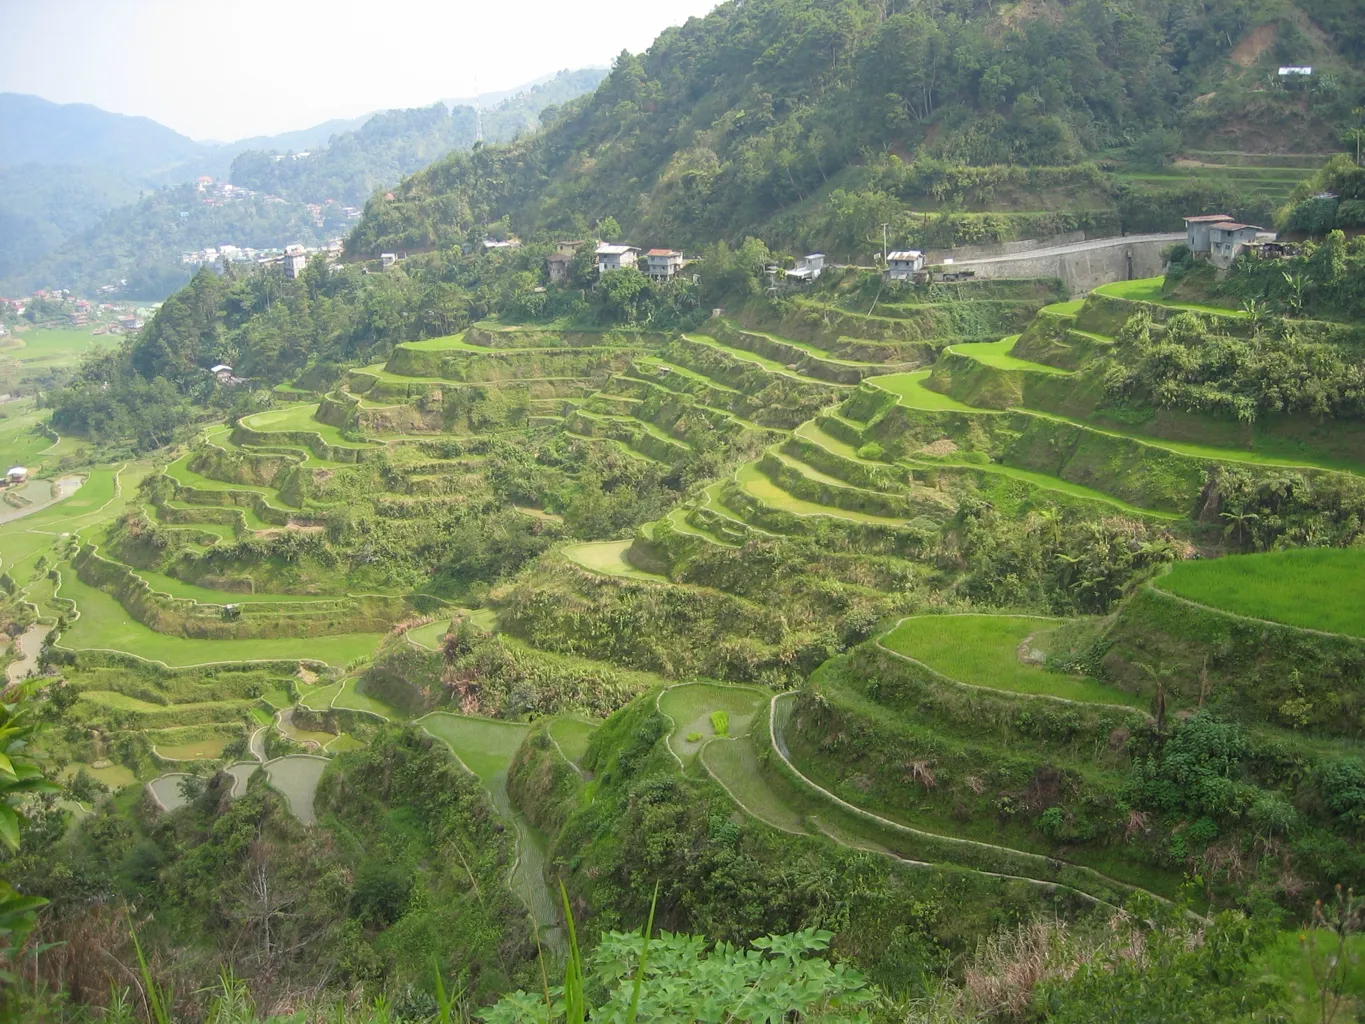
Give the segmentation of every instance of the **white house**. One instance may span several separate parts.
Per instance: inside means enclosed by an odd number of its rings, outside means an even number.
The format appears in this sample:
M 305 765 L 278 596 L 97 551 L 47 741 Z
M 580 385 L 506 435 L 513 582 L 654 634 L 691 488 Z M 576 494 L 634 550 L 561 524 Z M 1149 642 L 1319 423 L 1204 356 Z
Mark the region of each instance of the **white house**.
M 611 244 L 603 243 L 598 245 L 596 253 L 599 275 L 612 271 L 635 266 L 641 250 L 637 247 L 621 244 Z
M 398 260 L 396 254 L 392 253 L 381 253 L 380 259 L 381 263 L 381 268 L 386 270 L 395 265 Z
M 290 279 L 297 279 L 305 269 L 307 264 L 307 255 L 303 246 L 296 244 L 292 244 L 285 247 L 283 258 L 283 264 L 286 276 Z
M 522 243 L 516 239 L 495 240 L 486 238 L 483 242 L 483 248 L 488 251 L 500 249 L 518 248 Z
M 810 283 L 819 277 L 822 273 L 825 258 L 824 254 L 816 253 L 799 258 L 794 268 L 786 272 L 787 279 L 800 283 Z
M 645 252 L 646 272 L 651 279 L 657 282 L 665 282 L 670 280 L 680 272 L 684 265 L 683 253 L 668 249 L 660 249 L 656 248 Z
M 6 474 L 6 482 L 10 484 L 17 484 L 25 482 L 30 471 L 26 468 L 21 466 L 10 467 Z
M 909 281 L 913 279 L 916 272 L 922 269 L 924 262 L 924 257 L 921 251 L 917 250 L 891 251 L 887 258 L 887 266 L 884 271 L 884 279 L 889 280 Z

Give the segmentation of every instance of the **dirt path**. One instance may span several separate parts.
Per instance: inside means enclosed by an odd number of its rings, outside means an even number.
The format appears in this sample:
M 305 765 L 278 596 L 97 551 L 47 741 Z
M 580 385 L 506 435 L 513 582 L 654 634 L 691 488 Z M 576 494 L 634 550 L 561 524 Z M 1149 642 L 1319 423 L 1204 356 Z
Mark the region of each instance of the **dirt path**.
M 263 764 L 267 760 L 264 740 L 266 731 L 273 726 L 269 725 L 263 725 L 252 734 L 249 739 L 249 749 L 251 754 L 259 762 Z

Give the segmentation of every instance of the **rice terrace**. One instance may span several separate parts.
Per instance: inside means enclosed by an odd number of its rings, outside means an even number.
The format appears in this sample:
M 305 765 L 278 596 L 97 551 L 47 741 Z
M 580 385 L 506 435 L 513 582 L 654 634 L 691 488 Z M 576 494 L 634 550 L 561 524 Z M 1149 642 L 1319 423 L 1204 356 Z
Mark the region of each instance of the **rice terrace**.
M 104 235 L 115 221 L 162 239 L 87 299 L 56 283 L 0 302 L 0 643 L 8 686 L 0 710 L 0 1019 L 66 1024 L 583 1024 L 586 1020 L 995 1024 L 1318 1022 L 1365 1019 L 1365 225 L 1362 47 L 1334 5 L 1172 12 L 1050 4 L 1009 11 L 752 0 L 720 5 L 568 88 L 559 76 L 476 107 L 457 100 L 310 135 L 196 149 L 192 184 L 141 176 L 135 209 L 88 226 L 91 251 L 43 256 L 51 275 L 124 260 Z M 249 207 L 253 230 L 335 231 L 341 238 L 275 246 L 227 239 Z M 160 282 L 162 299 L 144 306 L 122 296 Z

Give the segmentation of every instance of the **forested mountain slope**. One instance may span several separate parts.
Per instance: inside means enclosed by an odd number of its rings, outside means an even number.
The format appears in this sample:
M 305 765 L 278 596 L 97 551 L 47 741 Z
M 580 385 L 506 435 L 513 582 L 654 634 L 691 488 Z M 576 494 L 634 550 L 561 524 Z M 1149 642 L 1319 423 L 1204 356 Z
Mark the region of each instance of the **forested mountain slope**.
M 909 232 L 903 210 L 1125 210 L 1110 184 L 1074 169 L 1068 174 L 947 173 L 937 162 L 958 166 L 1070 167 L 1103 157 L 1183 146 L 1197 150 L 1332 150 L 1359 88 L 1357 33 L 1334 7 L 1321 3 L 1253 5 L 1235 0 L 1203 5 L 1167 0 L 1115 5 L 1086 0 L 1009 6 L 950 0 L 931 11 L 887 0 L 763 0 L 722 5 L 707 17 L 667 31 L 640 57 L 624 53 L 592 100 L 563 113 L 543 134 L 502 150 L 451 157 L 402 185 L 394 201 L 374 200 L 350 247 L 358 253 L 436 245 L 475 224 L 510 216 L 516 229 L 578 232 L 610 214 L 632 235 L 688 245 L 754 231 L 848 247 L 886 220 Z M 1280 89 L 1273 68 L 1290 61 L 1317 67 L 1313 86 L 1297 91 Z M 1148 212 L 1140 201 L 1126 215 L 1136 228 Z
M 235 156 L 229 178 L 233 184 L 301 201 L 319 203 L 329 199 L 349 205 L 360 205 L 380 185 L 391 185 L 451 151 L 470 148 L 476 140 L 478 114 L 472 105 L 451 106 L 438 102 L 429 107 L 387 111 L 376 114 L 357 129 L 332 136 L 324 147 L 301 158 L 273 149 L 251 149 Z M 536 126 L 541 109 L 555 107 L 596 87 L 606 75 L 605 69 L 563 71 L 548 82 L 509 97 L 482 115 L 484 138 L 491 142 L 505 142 Z

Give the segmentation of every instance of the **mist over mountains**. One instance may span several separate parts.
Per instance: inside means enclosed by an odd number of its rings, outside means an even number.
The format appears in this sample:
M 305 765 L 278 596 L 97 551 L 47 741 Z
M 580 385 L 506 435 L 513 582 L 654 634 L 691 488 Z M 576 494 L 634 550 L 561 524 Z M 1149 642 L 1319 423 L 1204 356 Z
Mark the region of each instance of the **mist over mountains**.
M 225 144 L 196 141 L 149 118 L 115 114 L 88 104 L 57 104 L 35 96 L 5 93 L 0 94 L 0 292 L 24 293 L 45 286 L 90 291 L 110 283 L 136 298 L 158 298 L 184 283 L 190 269 L 180 267 L 180 254 L 207 246 L 312 243 L 339 230 L 306 205 L 361 205 L 374 189 L 397 181 L 453 150 L 472 146 L 477 132 L 476 110 L 467 103 L 388 111 L 335 120 L 278 135 L 253 137 Z M 484 138 L 503 142 L 537 126 L 540 110 L 566 102 L 599 84 L 606 70 L 564 71 L 517 88 L 482 97 Z M 193 186 L 205 177 L 283 199 L 291 209 L 262 211 L 259 205 L 204 210 Z

